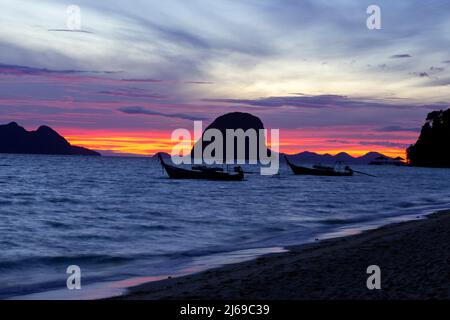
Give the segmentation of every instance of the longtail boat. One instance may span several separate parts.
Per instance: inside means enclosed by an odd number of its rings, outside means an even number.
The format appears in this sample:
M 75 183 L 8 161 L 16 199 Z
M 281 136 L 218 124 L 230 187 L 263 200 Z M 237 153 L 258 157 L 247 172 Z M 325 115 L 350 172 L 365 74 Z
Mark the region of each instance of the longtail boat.
M 213 172 L 223 172 L 224 170 L 223 168 L 217 167 L 208 167 L 204 165 L 198 165 L 196 166 L 192 166 L 192 170 L 198 171 Z
M 197 179 L 208 180 L 231 181 L 244 181 L 244 173 L 241 167 L 235 167 L 235 174 L 233 174 L 219 170 L 211 169 L 206 169 L 203 167 L 196 167 L 196 171 L 194 168 L 190 170 L 189 169 L 181 168 L 167 164 L 162 157 L 159 153 L 158 157 L 162 166 L 168 175 L 172 179 Z
M 285 158 L 287 162 L 287 163 L 293 172 L 297 175 L 301 175 L 324 176 L 353 176 L 354 172 L 350 167 L 346 166 L 344 170 L 342 171 L 338 171 L 333 168 L 334 167 L 315 166 L 312 168 L 305 167 L 296 165 L 290 162 L 288 158 L 286 156 Z

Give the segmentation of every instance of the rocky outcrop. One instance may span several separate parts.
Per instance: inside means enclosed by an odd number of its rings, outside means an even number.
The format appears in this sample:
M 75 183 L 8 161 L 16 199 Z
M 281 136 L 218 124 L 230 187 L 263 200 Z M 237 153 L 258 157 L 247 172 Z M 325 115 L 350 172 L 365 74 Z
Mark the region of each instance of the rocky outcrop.
M 41 126 L 35 131 L 28 131 L 21 127 L 15 121 L 6 125 L 0 125 L 0 153 L 36 154 L 72 155 L 101 156 L 98 152 L 85 148 L 71 145 L 67 140 L 51 128 L 47 126 Z
M 263 122 L 257 117 L 248 113 L 235 112 L 223 115 L 214 120 L 205 130 L 204 132 L 210 129 L 217 129 L 222 133 L 223 139 L 223 160 L 225 163 L 226 155 L 226 146 L 227 142 L 226 133 L 227 129 L 235 130 L 242 129 L 245 133 L 250 129 L 254 129 L 257 134 L 256 146 L 257 153 L 257 157 L 256 159 L 249 157 L 250 145 L 249 139 L 246 139 L 245 146 L 245 161 L 254 160 L 259 160 L 259 130 L 264 129 Z M 204 140 L 204 133 L 202 139 L 202 154 L 206 147 L 213 142 Z M 234 147 L 234 160 L 237 160 L 237 144 L 235 140 Z M 264 147 L 267 155 L 271 155 L 264 143 Z M 194 156 L 195 146 L 192 151 L 192 156 Z

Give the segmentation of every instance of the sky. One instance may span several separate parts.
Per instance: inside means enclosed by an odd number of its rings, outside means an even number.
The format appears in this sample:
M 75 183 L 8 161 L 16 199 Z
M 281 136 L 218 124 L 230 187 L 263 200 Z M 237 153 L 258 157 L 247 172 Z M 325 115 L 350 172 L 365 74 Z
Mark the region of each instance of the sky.
M 267 129 L 280 129 L 280 151 L 294 153 L 307 150 L 322 153 L 348 152 L 353 155 L 361 155 L 369 151 L 379 151 L 391 156 L 404 155 L 404 149 L 416 140 L 429 111 L 448 108 L 450 95 L 450 2 L 446 0 L 415 1 L 361 0 L 234 0 L 100 1 L 0 0 L 0 124 L 15 121 L 31 131 L 44 124 L 52 127 L 74 144 L 99 150 L 104 154 L 132 154 L 149 155 L 159 151 L 170 151 L 175 142 L 171 142 L 171 132 L 178 128 L 193 129 L 193 120 L 203 120 L 205 127 L 217 117 L 228 112 L 248 112 L 260 117 Z M 381 10 L 381 30 L 371 30 L 366 25 L 368 5 L 377 5 Z M 71 4 L 80 8 L 80 24 L 74 29 Z

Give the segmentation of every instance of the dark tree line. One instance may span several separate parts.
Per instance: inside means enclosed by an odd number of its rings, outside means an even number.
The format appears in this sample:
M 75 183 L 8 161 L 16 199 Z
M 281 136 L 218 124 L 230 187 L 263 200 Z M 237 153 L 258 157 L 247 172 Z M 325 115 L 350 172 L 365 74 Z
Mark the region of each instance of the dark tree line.
M 429 113 L 425 124 L 422 129 L 418 141 L 407 149 L 407 156 L 410 164 L 414 166 L 435 167 L 446 167 L 450 168 L 450 108 L 445 111 L 436 111 Z

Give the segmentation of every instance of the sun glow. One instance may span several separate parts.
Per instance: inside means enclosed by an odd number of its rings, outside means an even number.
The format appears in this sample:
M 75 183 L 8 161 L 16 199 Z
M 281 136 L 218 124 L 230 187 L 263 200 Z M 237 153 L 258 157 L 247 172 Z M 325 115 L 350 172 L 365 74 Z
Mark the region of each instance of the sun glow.
M 149 156 L 159 152 L 170 152 L 174 143 L 166 133 L 160 132 L 128 132 L 124 133 L 112 132 L 96 132 L 92 134 L 69 134 L 65 136 L 71 144 L 81 146 L 100 151 L 109 151 L 120 154 L 133 154 L 142 156 L 145 155 Z
M 156 131 L 150 132 L 116 132 L 100 131 L 88 132 L 81 134 L 73 132 L 70 130 L 62 130 L 66 138 L 71 144 L 99 151 L 108 151 L 119 154 L 133 154 L 141 156 L 149 156 L 161 152 L 171 153 L 172 149 L 179 142 L 171 140 L 171 132 Z M 283 153 L 293 154 L 305 151 L 309 151 L 323 154 L 328 153 L 334 155 L 341 152 L 345 152 L 353 156 L 361 156 L 372 151 L 379 152 L 391 157 L 405 157 L 405 153 L 404 149 L 395 147 L 371 146 L 362 146 L 357 143 L 344 145 L 334 144 L 328 141 L 324 138 L 281 138 L 279 145 L 280 151 Z M 191 141 L 192 146 L 196 141 Z

